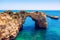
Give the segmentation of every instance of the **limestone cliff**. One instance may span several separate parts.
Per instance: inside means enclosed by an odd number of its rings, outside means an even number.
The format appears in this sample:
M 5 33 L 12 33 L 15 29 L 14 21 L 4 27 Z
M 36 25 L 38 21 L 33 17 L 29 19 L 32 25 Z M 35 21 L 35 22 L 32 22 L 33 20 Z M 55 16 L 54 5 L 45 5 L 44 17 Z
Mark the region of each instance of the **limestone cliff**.
M 1 15 L 0 13 L 0 40 L 11 40 L 11 37 L 13 37 L 13 39 L 14 39 L 19 31 L 18 31 L 20 27 L 20 25 L 18 21 L 16 20 L 18 19 L 12 19 L 14 18 L 10 17 L 11 16 L 6 13 L 2 13 Z
M 18 12 L 16 12 L 18 13 L 9 11 L 7 12 L 5 11 L 4 13 L 0 13 L 0 40 L 14 40 L 14 39 L 18 33 L 21 28 L 22 28 L 22 24 L 23 24 L 26 17 L 29 16 L 35 21 L 35 25 L 36 27 L 34 28 L 43 28 L 41 29 L 45 28 L 46 30 L 47 26 L 46 19 L 46 15 L 44 13 L 40 12 L 28 12 L 28 13 L 24 11 Z

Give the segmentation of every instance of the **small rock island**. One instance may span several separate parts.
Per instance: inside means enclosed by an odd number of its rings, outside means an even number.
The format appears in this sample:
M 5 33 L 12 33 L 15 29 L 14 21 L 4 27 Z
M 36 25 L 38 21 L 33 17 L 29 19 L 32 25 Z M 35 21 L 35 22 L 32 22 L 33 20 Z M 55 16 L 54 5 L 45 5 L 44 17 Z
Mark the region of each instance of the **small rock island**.
M 27 12 L 22 10 L 19 12 L 13 12 L 9 10 L 7 10 L 1 13 L 0 14 L 0 40 L 14 40 L 17 35 L 19 32 L 20 29 L 21 31 L 23 26 L 21 25 L 23 24 L 25 19 L 26 19 L 27 16 L 30 16 L 35 22 L 35 29 L 46 29 L 47 27 L 46 16 L 47 15 L 42 12 L 37 12 L 39 11 L 33 12 Z

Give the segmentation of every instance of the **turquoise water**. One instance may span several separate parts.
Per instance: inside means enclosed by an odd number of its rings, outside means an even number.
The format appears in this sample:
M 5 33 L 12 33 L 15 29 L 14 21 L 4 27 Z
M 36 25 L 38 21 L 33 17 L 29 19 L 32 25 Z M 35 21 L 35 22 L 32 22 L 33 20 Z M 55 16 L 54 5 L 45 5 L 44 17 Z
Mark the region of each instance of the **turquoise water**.
M 53 16 L 59 16 L 59 19 L 58 20 L 52 19 L 48 17 L 46 17 L 47 23 L 48 23 L 47 28 L 46 30 L 41 29 L 39 30 L 35 30 L 35 27 L 34 29 L 35 25 L 35 22 L 29 17 L 27 17 L 24 24 L 23 25 L 23 30 L 19 32 L 19 33 L 15 39 L 16 40 L 60 40 L 60 10 L 54 10 L 56 11 L 52 10 L 37 10 L 40 11 Z M 37 11 L 35 10 L 25 10 L 28 12 Z M 17 10 L 13 10 L 14 12 L 18 12 L 20 10 L 15 11 Z M 0 12 L 4 12 L 2 11 L 0 11 Z

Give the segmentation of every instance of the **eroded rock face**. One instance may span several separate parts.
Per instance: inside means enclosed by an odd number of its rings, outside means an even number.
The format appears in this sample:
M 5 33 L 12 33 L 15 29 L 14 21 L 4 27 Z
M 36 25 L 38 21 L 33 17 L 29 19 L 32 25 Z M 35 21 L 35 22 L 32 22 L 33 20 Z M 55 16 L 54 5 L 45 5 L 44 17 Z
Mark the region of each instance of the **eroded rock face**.
M 42 28 L 40 29 L 46 29 L 47 27 L 46 16 L 47 15 L 42 12 L 30 12 L 25 14 L 24 12 L 22 15 L 23 16 L 23 20 L 25 20 L 26 17 L 29 16 L 35 21 L 35 27 L 36 29 L 40 28 L 38 29 Z
M 36 13 L 35 19 L 36 18 L 37 18 L 35 22 L 37 23 L 35 23 L 37 30 L 38 28 L 41 29 L 46 29 L 47 27 L 46 16 L 44 13 L 40 12 Z
M 14 39 L 18 33 L 21 28 L 22 28 L 22 24 L 23 24 L 26 17 L 29 16 L 35 21 L 35 24 L 36 28 L 35 26 L 36 29 L 40 28 L 44 29 L 45 28 L 46 29 L 47 28 L 46 19 L 46 15 L 44 13 L 40 12 L 31 12 L 27 13 L 23 11 L 19 13 L 14 13 L 16 12 L 12 13 L 14 12 L 8 12 L 10 11 L 2 13 L 0 15 L 0 40 L 14 40 Z
M 31 18 L 35 21 L 35 28 L 38 29 L 38 28 L 41 29 L 46 29 L 47 27 L 46 16 L 44 13 L 40 12 L 34 12 L 36 13 L 32 12 L 34 13 L 30 13 Z
M 14 39 L 19 31 L 20 25 L 18 21 L 16 20 L 18 19 L 12 19 L 14 18 L 10 17 L 11 16 L 6 13 L 2 13 L 4 14 L 0 14 L 0 40 L 8 40 L 12 39 L 10 40 Z M 11 37 L 12 37 L 12 38 L 11 39 Z

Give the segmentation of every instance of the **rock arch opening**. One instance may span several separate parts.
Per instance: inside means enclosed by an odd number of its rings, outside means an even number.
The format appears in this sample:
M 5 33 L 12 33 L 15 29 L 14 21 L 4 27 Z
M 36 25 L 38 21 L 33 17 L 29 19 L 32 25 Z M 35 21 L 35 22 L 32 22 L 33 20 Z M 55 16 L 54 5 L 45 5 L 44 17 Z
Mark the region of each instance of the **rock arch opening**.
M 29 30 L 35 29 L 35 21 L 29 16 L 28 15 L 25 19 L 24 23 L 23 24 L 23 28 L 21 29 L 26 30 L 28 29 Z

